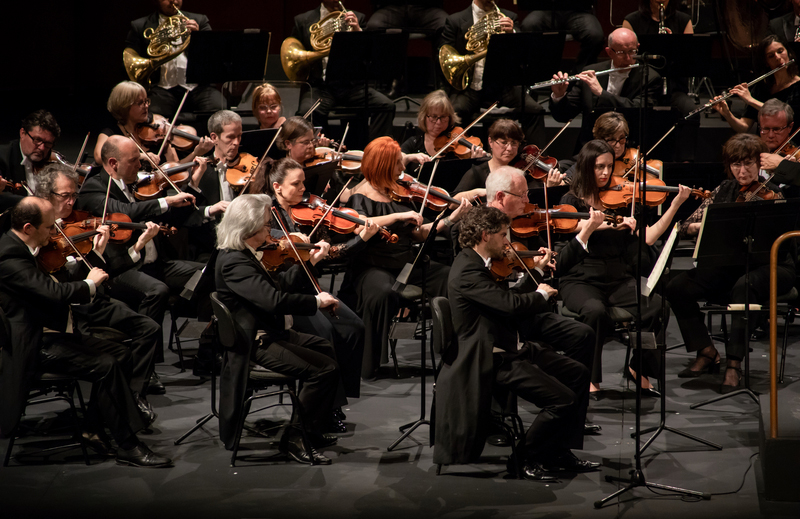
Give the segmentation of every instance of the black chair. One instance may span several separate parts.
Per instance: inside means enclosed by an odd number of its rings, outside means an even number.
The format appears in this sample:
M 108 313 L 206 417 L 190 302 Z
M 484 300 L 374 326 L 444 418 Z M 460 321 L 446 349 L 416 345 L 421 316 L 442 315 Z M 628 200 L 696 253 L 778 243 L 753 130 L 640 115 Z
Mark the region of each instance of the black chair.
M 494 395 L 494 400 L 492 406 L 492 417 L 496 426 L 503 430 L 509 440 L 516 466 L 516 478 L 522 478 L 521 455 L 517 446 L 524 433 L 522 421 L 517 412 L 517 404 L 516 395 L 508 390 L 501 394 L 497 391 Z M 431 302 L 433 321 L 433 334 L 432 342 L 434 350 L 440 352 L 442 358 L 436 371 L 441 371 L 447 350 L 457 344 L 457 338 L 454 334 L 451 311 L 448 299 L 444 297 L 434 297 Z M 436 474 L 440 476 L 442 464 L 437 464 Z M 434 403 L 435 401 L 435 387 L 434 389 Z
M 304 446 L 307 452 L 311 452 L 312 448 L 306 433 L 300 404 L 294 388 L 298 379 L 260 368 L 250 370 L 248 380 L 246 394 L 240 421 L 237 427 L 236 438 L 231 459 L 231 467 L 235 466 L 241 439 L 245 425 L 245 420 L 250 411 L 251 404 L 256 400 L 276 396 L 289 395 L 293 408 L 292 412 L 297 413 Z M 232 350 L 238 340 L 234 321 L 230 312 L 224 304 L 220 301 L 216 292 L 210 295 L 213 312 L 217 322 L 217 329 L 219 344 L 228 350 Z M 262 391 L 272 386 L 280 386 L 278 390 L 259 394 L 258 391 Z M 269 405 L 254 412 L 263 410 L 274 406 Z M 246 351 L 250 351 L 252 345 L 247 345 Z M 288 386 L 284 390 L 282 386 Z
M 86 466 L 90 464 L 89 456 L 82 438 L 82 431 L 73 397 L 77 394 L 81 409 L 84 417 L 86 413 L 83 397 L 77 379 L 73 376 L 49 373 L 37 373 L 24 408 L 22 414 L 31 406 L 58 401 L 66 402 L 70 409 L 75 438 L 79 440 L 77 444 L 73 443 L 57 447 L 40 450 L 38 453 L 44 453 L 55 450 L 80 446 Z M 22 429 L 26 428 L 21 421 L 12 432 L 10 436 L 3 463 L 3 467 L 8 466 L 16 440 L 21 437 Z M 8 344 L 10 339 L 10 326 L 4 312 L 0 308 L 0 322 L 2 326 L 2 344 Z

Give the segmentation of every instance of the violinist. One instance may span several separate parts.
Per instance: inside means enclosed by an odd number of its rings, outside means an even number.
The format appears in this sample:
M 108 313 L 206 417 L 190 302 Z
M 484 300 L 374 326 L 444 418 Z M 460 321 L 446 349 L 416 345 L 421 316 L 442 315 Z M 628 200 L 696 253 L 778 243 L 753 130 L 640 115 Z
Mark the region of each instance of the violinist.
M 0 146 L 0 184 L 3 188 L 0 193 L 0 211 L 4 211 L 14 205 L 27 194 L 24 190 L 17 190 L 5 189 L 9 183 L 14 184 L 25 182 L 31 190 L 35 189 L 37 180 L 37 172 L 50 160 L 51 152 L 56 140 L 60 136 L 61 130 L 53 115 L 44 110 L 39 110 L 30 114 L 22 120 L 19 132 L 19 140 L 13 140 L 7 144 Z
M 466 172 L 455 189 L 455 198 L 471 200 L 475 196 L 486 196 L 485 189 L 486 179 L 492 171 L 508 165 L 518 156 L 519 149 L 524 137 L 523 129 L 518 122 L 508 119 L 498 119 L 490 127 L 488 131 L 488 141 L 491 152 L 490 160 L 475 165 Z M 549 187 L 560 185 L 565 177 L 556 168 L 548 173 L 546 182 Z M 529 187 L 536 187 L 541 186 L 541 182 L 530 177 Z
M 698 304 L 699 299 L 721 298 L 729 303 L 742 303 L 746 302 L 744 266 L 695 269 L 682 273 L 668 283 L 666 291 L 667 298 L 675 315 L 688 351 L 697 353 L 695 360 L 677 376 L 684 378 L 698 377 L 704 373 L 718 373 L 720 368 L 720 355 L 712 343 Z M 759 157 L 768 148 L 759 138 L 750 134 L 737 134 L 726 142 L 723 148 L 723 162 L 728 176 L 688 219 L 684 221 L 680 229 L 681 236 L 695 236 L 701 231 L 703 214 L 711 203 L 734 203 L 750 186 L 759 185 Z M 747 353 L 745 349 L 747 331 L 742 313 L 734 312 L 731 317 L 731 327 L 726 349 L 726 369 L 720 391 L 727 394 L 739 387 L 742 378 L 741 361 Z M 767 303 L 769 296 L 769 264 L 751 265 L 749 278 L 750 288 L 749 303 Z M 779 259 L 777 270 L 779 295 L 789 291 L 795 281 L 795 268 L 791 255 L 787 253 Z M 759 200 L 771 192 L 777 200 L 783 198 L 777 186 L 768 183 Z
M 424 153 L 431 157 L 439 151 L 434 144 L 438 137 L 451 130 L 462 121 L 456 114 L 449 99 L 443 90 L 436 90 L 427 95 L 421 103 L 417 116 L 417 122 L 418 128 L 415 135 L 406 140 L 401 147 L 402 152 L 406 154 Z M 474 159 L 483 157 L 487 154 L 479 144 L 475 144 L 469 151 L 469 158 Z M 440 158 L 447 160 L 459 158 L 454 152 L 448 152 Z
M 614 152 L 615 166 L 615 171 L 623 165 L 619 162 L 625 156 L 628 149 L 626 145 L 630 131 L 627 121 L 621 113 L 613 111 L 604 113 L 597 118 L 593 127 L 592 132 L 594 139 L 602 140 L 608 143 L 612 148 Z M 572 181 L 576 172 L 576 163 L 573 163 L 565 173 L 568 183 Z
M 381 363 L 388 361 L 388 335 L 391 317 L 396 314 L 399 306 L 399 296 L 392 289 L 397 276 L 406 263 L 413 262 L 412 242 L 424 240 L 430 231 L 433 223 L 424 223 L 421 215 L 405 203 L 396 201 L 391 197 L 403 189 L 396 182 L 403 173 L 405 166 L 399 144 L 389 137 L 382 137 L 371 142 L 365 149 L 361 169 L 366 180 L 350 196 L 346 205 L 369 218 L 377 225 L 387 227 L 399 237 L 399 241 L 393 244 L 373 238 L 349 266 L 343 286 L 352 291 L 356 299 L 357 311 L 365 324 L 365 346 L 361 377 L 367 379 L 374 378 Z M 429 296 L 446 295 L 446 288 L 448 267 L 432 260 L 427 269 L 426 286 Z M 443 233 L 451 223 L 458 221 L 470 207 L 466 200 L 449 216 L 439 221 L 437 230 Z M 412 285 L 421 283 L 421 270 L 415 270 L 409 281 Z
M 306 294 L 307 281 L 299 264 L 274 276 L 266 270 L 261 261 L 265 251 L 258 250 L 269 238 L 271 225 L 270 200 L 267 195 L 241 195 L 231 203 L 217 229 L 218 256 L 215 267 L 215 284 L 219 298 L 231 313 L 239 333 L 251 342 L 225 351 L 224 367 L 220 381 L 220 436 L 227 449 L 233 449 L 243 409 L 246 382 L 252 361 L 270 370 L 298 378 L 303 382 L 298 395 L 304 415 L 302 422 L 298 418 L 299 413 L 294 413 L 280 440 L 280 450 L 299 463 L 331 464 L 331 460 L 315 450 L 337 443 L 335 437 L 323 435 L 324 427 L 329 423 L 340 377 L 332 345 L 322 338 L 294 331 L 292 315 L 313 315 L 320 308 L 336 308 L 338 301 L 325 291 L 315 296 Z M 305 425 L 313 447 L 311 452 L 306 451 L 301 440 L 301 424 Z M 327 251 L 323 248 L 311 253 L 311 263 L 316 263 Z
M 98 292 L 92 303 L 71 306 L 76 328 L 83 335 L 89 335 L 91 327 L 108 327 L 119 331 L 127 337 L 124 345 L 130 349 L 131 371 L 130 386 L 138 405 L 148 416 L 152 411 L 146 399 L 155 367 L 155 352 L 163 350 L 163 336 L 161 325 L 144 315 L 137 313 L 121 302 Z M 73 207 L 78 195 L 78 175 L 67 167 L 57 164 L 52 164 L 45 167 L 41 173 L 40 181 L 37 185 L 36 196 L 49 201 L 53 205 L 58 224 L 65 228 L 64 221 L 70 221 L 73 214 Z M 107 268 L 103 255 L 109 238 L 109 227 L 105 225 L 96 228 L 101 233 L 94 237 L 94 248 L 85 257 L 93 267 Z M 75 279 L 76 271 L 85 270 L 86 266 L 70 257 L 66 266 L 52 275 L 62 283 Z
M 140 84 L 130 81 L 123 81 L 113 88 L 107 103 L 107 108 L 115 120 L 115 124 L 103 129 L 98 136 L 94 151 L 94 159 L 97 164 L 102 164 L 101 151 L 106 140 L 112 135 L 131 136 L 146 150 L 150 147 L 160 146 L 160 141 L 155 140 L 149 141 L 144 139 L 151 137 L 143 132 L 140 137 L 143 127 L 148 133 L 158 134 L 147 126 L 155 116 L 149 109 L 151 101 L 147 96 L 147 92 Z M 185 163 L 193 161 L 195 157 L 202 156 L 214 146 L 208 137 L 203 137 L 191 153 L 179 161 L 177 153 L 171 143 L 166 146 L 164 152 L 164 157 L 167 161 Z M 147 153 L 157 165 L 163 159 L 149 150 Z M 146 163 L 146 158 L 142 155 L 140 159 Z
M 360 318 L 346 305 L 340 302 L 337 307 L 335 319 L 329 313 L 317 311 L 313 316 L 294 315 L 294 329 L 300 332 L 313 334 L 326 339 L 334 345 L 346 396 L 356 398 L 360 397 L 360 381 L 364 342 L 364 325 Z M 269 174 L 269 188 L 274 206 L 278 211 L 288 231 L 299 236 L 307 243 L 311 242 L 308 234 L 312 229 L 295 223 L 292 216 L 292 207 L 302 203 L 305 193 L 303 167 L 288 157 L 274 163 Z M 336 256 L 352 258 L 365 247 L 367 242 L 375 235 L 379 228 L 368 219 L 366 224 L 345 243 L 331 246 L 329 253 L 336 251 Z M 330 232 L 325 225 L 321 225 L 313 238 L 314 242 L 331 243 Z M 284 236 L 281 228 L 273 222 L 272 234 L 273 238 L 279 239 Z M 338 408 L 346 403 L 346 399 L 335 402 Z
M 794 132 L 793 116 L 794 112 L 791 106 L 776 99 L 771 99 L 766 101 L 759 111 L 759 131 L 762 141 L 766 144 L 768 151 L 761 154 L 760 161 L 762 169 L 774 173 L 773 183 L 781 185 L 781 189 L 785 197 L 796 197 L 798 191 L 796 186 L 800 185 L 800 166 L 797 162 L 797 156 L 788 158 L 798 149 L 791 143 L 783 147 L 780 153 L 776 152 Z
M 252 108 L 253 114 L 258 122 L 260 129 L 278 128 L 287 120 L 282 114 L 282 104 L 281 97 L 277 89 L 269 83 L 264 83 L 254 89 L 252 96 Z
M 713 109 L 719 112 L 734 130 L 739 133 L 748 131 L 757 119 L 758 111 L 764 103 L 758 99 L 766 99 L 775 98 L 790 105 L 796 113 L 800 107 L 800 70 L 797 64 L 793 63 L 769 76 L 755 86 L 752 95 L 746 83 L 731 87 L 730 92 L 740 97 L 747 105 L 746 111 L 742 117 L 737 117 L 731 111 L 726 100 L 713 105 Z M 792 48 L 787 46 L 782 39 L 774 35 L 767 35 L 759 44 L 754 53 L 759 72 L 764 73 L 777 69 L 795 58 Z
M 594 328 L 596 338 L 590 392 L 597 392 L 602 381 L 602 350 L 605 339 L 613 330 L 613 323 L 608 316 L 608 307 L 620 307 L 635 315 L 637 310 L 635 279 L 630 268 L 632 261 L 629 251 L 638 239 L 633 231 L 637 228 L 637 221 L 627 215 L 618 226 L 602 225 L 592 233 L 587 244 L 589 253 L 573 266 L 561 272 L 559 285 L 564 304 L 570 310 L 580 315 L 579 320 Z M 611 180 L 614 161 L 614 149 L 603 140 L 593 140 L 586 144 L 579 154 L 576 175 L 570 187 L 570 191 L 562 197 L 561 203 L 571 205 L 579 211 L 586 211 L 591 208 L 603 210 L 600 192 Z M 681 186 L 678 194 L 657 222 L 645 228 L 647 245 L 653 245 L 670 224 L 678 208 L 689 196 L 690 188 Z M 659 326 L 660 297 L 642 298 L 642 322 L 645 330 L 656 332 Z M 646 376 L 657 376 L 657 359 L 651 350 L 645 350 L 643 359 L 642 388 L 645 395 L 658 396 Z M 635 352 L 630 364 L 624 371 L 628 379 L 635 380 L 635 373 L 631 366 L 637 366 L 639 352 Z M 579 225 L 579 230 L 588 223 L 583 220 Z
M 315 157 L 315 146 L 327 147 L 332 142 L 323 135 L 315 138 L 314 133 L 314 128 L 310 122 L 302 117 L 295 116 L 287 119 L 282 126 L 282 130 L 277 142 L 277 146 L 282 150 L 286 152 L 286 156 L 304 165 L 309 161 Z

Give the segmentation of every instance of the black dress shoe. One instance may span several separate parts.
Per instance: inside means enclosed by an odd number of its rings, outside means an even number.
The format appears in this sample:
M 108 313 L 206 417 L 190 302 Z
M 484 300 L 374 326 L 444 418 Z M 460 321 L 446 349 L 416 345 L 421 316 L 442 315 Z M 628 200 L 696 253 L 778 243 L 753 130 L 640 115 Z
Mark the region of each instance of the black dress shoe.
M 158 374 L 154 371 L 150 378 L 150 380 L 147 389 L 147 393 L 153 395 L 162 395 L 166 393 L 166 388 L 160 380 Z
M 334 418 L 339 419 L 337 420 L 343 421 L 347 418 L 341 407 L 336 407 L 333 412 Z
M 333 462 L 331 459 L 319 453 L 312 447 L 310 456 L 305 449 L 294 440 L 285 441 L 282 439 L 280 446 L 280 451 L 296 462 L 303 464 L 310 464 L 329 465 Z
M 167 467 L 172 466 L 172 460 L 166 457 L 157 454 L 153 452 L 143 443 L 139 443 L 137 446 L 129 450 L 118 450 L 116 457 L 116 463 L 122 465 L 126 465 L 138 467 L 146 467 L 150 468 Z
M 327 431 L 331 433 L 344 433 L 348 432 L 347 426 L 339 419 L 334 415 L 331 420 L 328 426 Z
M 96 433 L 92 433 L 85 431 L 82 434 L 82 440 L 86 446 L 99 455 L 105 457 L 115 457 L 117 454 L 117 450 L 104 438 Z
M 511 445 L 511 444 L 505 434 L 499 434 L 495 435 L 487 437 L 487 443 L 493 446 L 502 447 L 507 447 Z
M 601 431 L 602 429 L 600 425 L 594 424 L 585 424 L 584 427 L 584 434 L 587 435 L 598 435 Z
M 153 409 L 150 403 L 140 395 L 138 393 L 134 393 L 134 398 L 137 404 L 144 426 L 143 428 L 146 429 L 153 424 L 157 417 L 157 415 Z
M 316 449 L 321 449 L 332 446 L 337 444 L 339 438 L 333 434 L 329 434 L 309 433 L 309 439 L 312 445 Z
M 542 463 L 543 468 L 549 472 L 587 472 L 596 470 L 600 467 L 600 463 L 586 460 L 582 460 L 578 458 L 570 451 L 543 462 Z
M 522 468 L 523 476 L 526 479 L 537 481 L 553 481 L 557 480 L 557 477 L 546 473 L 548 472 L 538 463 L 531 461 L 527 461 Z

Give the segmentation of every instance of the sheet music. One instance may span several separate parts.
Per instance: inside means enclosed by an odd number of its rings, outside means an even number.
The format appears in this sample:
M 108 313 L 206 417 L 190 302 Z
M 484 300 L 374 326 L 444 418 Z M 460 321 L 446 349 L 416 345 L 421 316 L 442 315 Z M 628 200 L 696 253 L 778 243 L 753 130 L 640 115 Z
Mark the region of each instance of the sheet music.
M 672 250 L 678 238 L 679 224 L 675 223 L 669 237 L 665 243 L 649 277 L 646 279 L 646 283 L 642 287 L 642 294 L 645 296 L 649 296 L 654 290 L 658 283 L 660 278 L 663 273 Z
M 693 258 L 695 267 L 696 267 L 696 264 L 700 247 L 702 240 L 703 233 L 705 226 L 706 218 L 708 214 L 708 210 L 704 210 L 701 222 L 701 227 L 698 234 L 695 247 L 692 258 Z

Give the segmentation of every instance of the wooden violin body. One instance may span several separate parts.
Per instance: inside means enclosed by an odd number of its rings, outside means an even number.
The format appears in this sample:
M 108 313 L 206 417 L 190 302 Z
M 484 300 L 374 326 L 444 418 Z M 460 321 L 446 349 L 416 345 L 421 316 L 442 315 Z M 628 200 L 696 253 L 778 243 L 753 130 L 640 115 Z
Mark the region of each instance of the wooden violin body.
M 777 198 L 778 194 L 766 187 L 767 181 L 760 182 L 756 181 L 748 185 L 741 188 L 737 197 L 736 202 L 747 202 L 765 200 L 773 200 Z
M 226 180 L 232 188 L 243 188 L 249 182 L 257 167 L 259 162 L 258 158 L 248 153 L 242 152 L 238 155 L 235 165 L 228 165 L 225 174 Z
M 395 200 L 402 202 L 409 202 L 424 203 L 427 208 L 435 211 L 440 212 L 447 208 L 451 204 L 460 204 L 460 202 L 450 196 L 448 192 L 432 185 L 429 190 L 427 185 L 421 183 L 415 178 L 403 173 L 396 182 L 397 186 L 389 196 Z
M 483 147 L 480 138 L 466 135 L 462 135 L 447 147 L 448 143 L 456 136 L 464 132 L 463 128 L 457 126 L 449 130 L 444 132 L 434 139 L 434 149 L 437 154 L 444 154 L 452 152 L 460 159 L 467 159 L 471 157 L 472 149 L 474 146 L 479 147 Z
M 640 190 L 643 183 L 639 182 L 635 183 L 626 180 L 622 177 L 617 177 L 612 175 L 606 187 L 600 190 L 600 197 L 602 205 L 608 209 L 615 209 L 625 207 L 634 199 L 638 202 L 640 198 Z M 648 179 L 646 183 L 644 204 L 650 206 L 658 206 L 665 201 L 669 193 L 678 193 L 679 187 L 666 186 L 664 182 L 658 179 Z M 692 189 L 691 194 L 697 198 L 709 198 L 712 192 L 700 189 Z
M 556 233 L 569 233 L 576 232 L 578 225 L 578 220 L 589 218 L 590 213 L 578 212 L 573 206 L 565 204 L 557 205 L 546 211 L 535 204 L 526 204 L 523 214 L 513 219 L 511 225 L 511 232 L 516 236 L 525 238 L 538 235 L 539 233 L 547 230 L 547 221 L 549 217 L 550 227 Z M 622 217 L 611 215 L 605 215 L 605 220 L 612 225 L 616 225 L 622 222 Z
M 305 168 L 340 161 L 340 168 L 347 171 L 355 171 L 360 169 L 363 155 L 363 151 L 359 150 L 354 150 L 342 153 L 338 152 L 332 148 L 326 147 L 316 147 L 314 157 L 305 161 L 303 165 Z
M 171 185 L 170 181 L 177 186 L 185 185 L 189 181 L 190 177 L 189 171 L 197 165 L 197 161 L 185 164 L 171 163 L 166 163 L 160 167 L 169 179 L 169 181 L 158 171 L 155 172 L 140 180 L 136 184 L 134 194 L 137 199 L 144 200 L 149 200 L 162 197 L 167 188 Z
M 627 148 L 625 152 L 621 158 L 615 160 L 614 166 L 613 175 L 620 177 L 632 175 L 639 152 L 638 148 Z M 661 178 L 663 170 L 663 161 L 648 158 L 646 167 L 648 180 L 652 178 L 657 179 Z
M 535 179 L 540 179 L 545 178 L 551 169 L 558 166 L 558 161 L 554 157 L 550 157 L 542 154 L 541 150 L 535 145 L 528 145 L 522 150 L 521 155 L 522 160 L 519 161 L 513 166 L 529 174 Z
M 307 262 L 310 258 L 310 251 L 320 248 L 318 246 L 306 243 L 300 237 L 293 235 L 288 235 L 294 245 L 294 248 L 288 243 L 286 235 L 277 240 L 270 237 L 264 246 L 258 247 L 263 253 L 261 261 L 265 268 L 270 271 L 275 270 L 285 265 L 291 265 L 300 261 Z M 297 255 L 294 253 L 297 249 Z
M 497 260 L 492 260 L 491 271 L 495 279 L 499 281 L 505 279 L 516 272 L 534 269 L 536 261 L 535 258 L 543 255 L 543 253 L 538 251 L 530 251 L 522 244 L 518 242 L 512 242 L 510 245 L 506 242 L 503 259 Z M 511 251 L 512 247 L 516 254 Z
M 137 126 L 137 133 L 139 140 L 149 146 L 156 146 L 160 144 L 166 136 L 169 126 L 169 122 L 165 117 L 158 114 L 152 114 L 152 121 L 148 123 L 143 123 Z M 196 129 L 187 125 L 176 125 L 170 133 L 170 137 L 169 142 L 177 149 L 184 151 L 189 151 L 201 140 L 197 133 Z
M 309 193 L 301 203 L 292 207 L 290 213 L 292 219 L 300 225 L 316 226 L 321 219 L 324 225 L 333 231 L 342 234 L 346 234 L 354 232 L 357 226 L 366 224 L 355 210 L 349 208 L 331 209 L 321 197 Z M 384 227 L 378 229 L 381 237 L 391 243 L 395 243 L 399 240 L 397 236 Z

